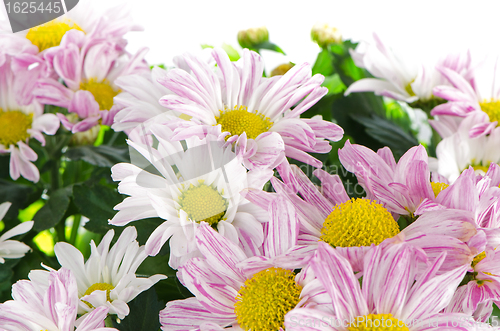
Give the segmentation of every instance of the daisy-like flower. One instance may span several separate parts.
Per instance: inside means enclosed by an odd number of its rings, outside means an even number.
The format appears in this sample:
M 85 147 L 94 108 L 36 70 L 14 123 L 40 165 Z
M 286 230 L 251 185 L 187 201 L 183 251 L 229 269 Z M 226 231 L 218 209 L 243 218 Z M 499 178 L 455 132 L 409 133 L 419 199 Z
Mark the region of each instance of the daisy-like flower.
M 364 272 L 362 280 L 358 280 L 348 261 L 333 248 L 321 242 L 311 264 L 312 268 L 331 298 L 334 314 L 329 314 L 317 309 L 297 308 L 289 312 L 285 317 L 285 326 L 295 330 L 349 331 L 362 330 L 380 330 L 389 329 L 406 331 L 427 330 L 469 330 L 473 325 L 468 316 L 463 314 L 441 312 L 449 303 L 457 287 L 464 275 L 467 267 L 463 266 L 440 275 L 436 274 L 444 260 L 445 252 L 426 268 L 425 272 L 417 277 L 419 261 L 426 261 L 426 254 L 419 249 L 405 243 L 393 245 L 371 247 L 364 261 Z M 311 326 L 307 327 L 307 320 Z
M 457 312 L 474 315 L 475 319 L 484 322 L 491 316 L 492 310 L 492 304 L 494 300 L 500 303 L 500 251 L 492 250 L 487 250 L 477 255 L 474 259 L 469 270 L 465 277 L 467 283 L 458 288 L 452 300 L 446 310 L 448 312 Z
M 114 82 L 120 76 L 138 73 L 148 73 L 149 69 L 143 60 L 146 49 L 141 50 L 133 56 L 122 55 L 118 48 L 118 43 L 105 39 L 85 39 L 83 33 L 72 29 L 64 37 L 60 46 L 51 49 L 49 62 L 61 81 L 51 78 L 41 78 L 38 82 L 38 87 L 34 92 L 38 101 L 68 109 L 69 115 L 57 114 L 65 128 L 74 133 L 86 131 L 99 124 L 111 125 L 118 108 L 114 105 L 113 98 L 121 92 Z
M 15 180 L 21 176 L 33 182 L 38 182 L 40 174 L 38 169 L 32 162 L 37 160 L 38 156 L 27 144 L 30 138 L 34 138 L 44 145 L 45 139 L 42 133 L 54 135 L 59 127 L 59 121 L 54 114 L 44 114 L 42 105 L 34 99 L 32 92 L 35 82 L 41 74 L 37 68 L 21 72 L 14 72 L 17 64 L 16 58 L 4 51 L 3 46 L 8 47 L 13 44 L 20 47 L 16 49 L 26 49 L 25 43 L 13 42 L 11 38 L 1 37 L 0 44 L 0 154 L 10 154 L 10 177 Z
M 202 137 L 215 126 L 219 135 L 225 137 L 227 144 L 233 144 L 238 154 L 242 153 L 245 165 L 248 169 L 261 168 L 273 168 L 280 164 L 286 156 L 319 167 L 323 164 L 306 152 L 327 153 L 332 148 L 325 138 L 335 141 L 342 139 L 343 131 L 338 125 L 317 118 L 303 119 L 298 117 L 327 93 L 327 89 L 320 86 L 325 77 L 318 75 L 311 77 L 311 66 L 307 63 L 295 66 L 284 75 L 263 79 L 263 64 L 259 54 L 245 49 L 240 60 L 235 63 L 230 62 L 228 55 L 221 49 L 214 49 L 212 54 L 217 64 L 216 69 L 194 56 L 185 54 L 184 58 L 192 73 L 179 69 L 173 69 L 169 71 L 166 78 L 158 81 L 173 93 L 162 98 L 159 103 L 170 109 L 191 116 L 193 120 L 171 123 L 175 133 L 172 139 L 179 140 L 194 136 Z
M 115 181 L 120 181 L 119 192 L 130 196 L 114 208 L 120 211 L 110 220 L 111 224 L 120 226 L 136 220 L 151 217 L 160 217 L 167 220 L 151 234 L 146 244 L 146 252 L 150 255 L 156 255 L 166 241 L 170 238 L 170 266 L 176 268 L 191 257 L 201 255 L 194 241 L 195 230 L 199 227 L 201 221 L 207 222 L 220 233 L 242 247 L 250 254 L 256 255 L 263 242 L 262 222 L 267 222 L 268 218 L 265 212 L 244 199 L 239 192 L 248 186 L 260 190 L 274 173 L 269 169 L 247 172 L 241 161 L 241 156 L 232 152 L 230 148 L 222 148 L 223 142 L 216 142 L 212 135 L 201 140 L 195 137 L 186 140 L 187 151 L 180 142 L 169 140 L 168 128 L 162 125 L 152 125 L 150 129 L 158 143 L 158 148 L 152 148 L 150 144 L 142 145 L 129 140 L 133 164 L 120 163 L 112 168 L 112 176 Z M 135 158 L 139 154 L 143 156 Z
M 308 245 L 317 247 L 319 240 L 331 244 L 342 255 L 350 261 L 355 271 L 362 271 L 364 255 L 372 244 L 378 245 L 386 240 L 390 242 L 403 240 L 423 249 L 433 260 L 445 249 L 448 253 L 444 266 L 447 270 L 460 266 L 470 264 L 475 253 L 464 243 L 477 234 L 476 226 L 471 217 L 456 217 L 456 213 L 439 210 L 427 212 L 401 231 L 395 218 L 400 215 L 390 213 L 385 204 L 373 197 L 350 199 L 345 190 L 342 182 L 337 175 L 331 175 L 320 169 L 315 170 L 314 175 L 321 180 L 321 187 L 316 187 L 306 175 L 293 164 L 286 175 L 282 176 L 284 183 L 275 178 L 271 179 L 275 191 L 287 197 L 297 210 L 301 224 L 299 238 L 299 245 Z M 256 190 L 248 190 L 246 198 L 262 208 L 267 208 L 275 198 L 273 194 Z
M 52 331 L 117 331 L 116 329 L 104 327 L 104 321 L 107 316 L 108 307 L 100 307 L 82 317 L 77 320 L 78 292 L 76 281 L 70 270 L 62 268 L 58 271 L 52 271 L 46 275 L 47 284 L 43 285 L 33 281 L 21 280 L 12 286 L 12 295 L 13 299 L 0 305 L 0 331 L 37 331 L 41 330 Z
M 271 204 L 269 211 L 272 215 L 268 236 L 264 245 L 265 255 L 248 259 L 246 254 L 239 247 L 210 228 L 208 224 L 202 223 L 196 234 L 196 242 L 203 254 L 203 258 L 193 258 L 180 268 L 177 274 L 180 280 L 196 297 L 183 300 L 170 301 L 160 313 L 160 320 L 163 330 L 225 330 L 229 327 L 234 330 L 283 330 L 284 314 L 298 306 L 307 306 L 319 308 L 326 303 L 320 299 L 313 302 L 309 298 L 314 297 L 318 298 L 326 296 L 318 281 L 314 280 L 310 268 L 304 268 L 297 276 L 292 271 L 302 266 L 301 260 L 288 258 L 288 266 L 284 267 L 275 259 L 268 265 L 256 264 L 255 258 L 270 259 L 282 257 L 296 246 L 297 238 L 297 217 L 291 204 L 282 199 L 278 199 Z
M 39 53 L 59 45 L 62 39 L 67 32 L 73 30 L 81 31 L 93 38 L 104 37 L 114 40 L 120 44 L 122 48 L 126 45 L 127 41 L 122 38 L 128 31 L 138 31 L 143 30 L 141 26 L 134 24 L 130 14 L 130 8 L 122 4 L 111 7 L 103 5 L 103 3 L 97 0 L 79 0 L 77 5 L 73 8 L 66 7 L 68 12 L 56 19 L 25 31 L 19 32 L 14 35 L 18 38 L 25 38 L 38 48 Z M 54 6 L 52 9 L 54 13 L 64 13 L 64 10 L 59 2 L 58 6 Z M 11 29 L 4 27 L 1 31 L 7 30 L 11 31 Z
M 349 86 L 345 93 L 346 96 L 353 92 L 361 92 L 372 91 L 379 95 L 411 103 L 418 101 L 424 102 L 429 101 L 435 97 L 432 92 L 435 86 L 442 85 L 447 82 L 435 68 L 431 68 L 411 66 L 406 63 L 384 44 L 378 36 L 374 33 L 375 44 L 360 43 L 355 51 L 351 51 L 351 55 L 356 65 L 369 71 L 376 78 L 366 78 L 355 82 Z M 467 79 L 471 79 L 471 59 L 468 52 L 466 57 L 459 55 L 450 55 L 437 62 L 439 66 L 448 68 L 462 75 Z
M 436 172 L 447 179 L 452 184 L 464 170 L 472 166 L 477 174 L 485 175 L 491 163 L 500 163 L 500 151 L 498 147 L 500 143 L 500 128 L 495 128 L 491 130 L 489 135 L 481 135 L 471 138 L 469 133 L 476 127 L 487 120 L 487 115 L 482 112 L 476 112 L 463 119 L 456 132 L 445 138 L 437 144 L 436 151 L 437 159 L 433 158 L 429 158 L 429 165 L 431 170 Z
M 470 115 L 479 113 L 488 115 L 479 117 L 483 120 L 471 127 L 469 133 L 471 138 L 488 134 L 497 126 L 500 119 L 500 90 L 495 85 L 495 80 L 493 80 L 492 85 L 487 93 L 482 93 L 487 89 L 480 89 L 481 86 L 477 87 L 475 83 L 467 80 L 456 72 L 444 67 L 438 67 L 443 76 L 447 79 L 452 86 L 438 86 L 434 88 L 433 93 L 437 96 L 448 101 L 448 102 L 437 106 L 431 111 L 431 115 L 436 116 L 439 121 L 443 117 L 450 117 L 458 119 L 469 117 Z M 496 63 L 495 68 L 491 71 L 496 71 Z
M 136 276 L 135 272 L 140 265 L 147 257 L 143 246 L 139 246 L 136 240 L 137 234 L 135 227 L 126 227 L 111 249 L 109 247 L 115 231 L 110 230 L 103 238 L 97 248 L 92 240 L 91 245 L 91 255 L 85 263 L 82 253 L 76 248 L 68 243 L 60 242 L 55 245 L 54 251 L 61 267 L 71 270 L 75 276 L 77 284 L 77 297 L 79 298 L 78 313 L 83 314 L 94 310 L 99 307 L 105 307 L 109 310 L 109 314 L 116 314 L 121 320 L 129 314 L 129 308 L 127 304 L 142 292 L 148 289 L 159 281 L 168 277 L 158 274 L 145 278 Z M 43 283 L 48 272 L 40 270 L 32 273 L 31 279 Z
M 5 258 L 14 259 L 23 257 L 30 250 L 29 246 L 21 242 L 13 240 L 7 240 L 13 237 L 28 232 L 33 227 L 34 221 L 29 221 L 20 224 L 2 234 L 0 237 L 0 264 L 3 264 L 5 262 Z M 0 222 L 7 212 L 11 205 L 9 201 L 4 203 L 0 204 Z
M 166 77 L 167 70 L 158 67 L 154 67 L 149 76 L 142 75 L 138 74 L 123 76 L 116 79 L 115 83 L 122 92 L 114 98 L 114 103 L 120 108 L 115 117 L 112 129 L 116 131 L 129 131 L 150 120 L 156 122 L 161 115 L 171 114 L 175 114 L 159 104 L 158 99 L 171 92 L 162 85 L 158 83 L 158 80 Z

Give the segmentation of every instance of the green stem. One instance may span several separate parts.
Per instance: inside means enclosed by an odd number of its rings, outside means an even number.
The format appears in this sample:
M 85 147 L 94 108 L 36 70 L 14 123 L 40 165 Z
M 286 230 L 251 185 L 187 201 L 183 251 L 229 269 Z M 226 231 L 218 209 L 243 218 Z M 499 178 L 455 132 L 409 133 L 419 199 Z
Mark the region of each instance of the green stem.
M 80 214 L 76 214 L 73 219 L 73 223 L 70 236 L 69 243 L 75 246 L 76 239 L 78 232 L 79 227 L 81 219 L 81 215 Z
M 112 316 L 110 315 L 108 315 L 105 320 L 105 326 L 108 327 L 112 327 L 110 328 L 114 327 L 113 324 L 112 320 Z

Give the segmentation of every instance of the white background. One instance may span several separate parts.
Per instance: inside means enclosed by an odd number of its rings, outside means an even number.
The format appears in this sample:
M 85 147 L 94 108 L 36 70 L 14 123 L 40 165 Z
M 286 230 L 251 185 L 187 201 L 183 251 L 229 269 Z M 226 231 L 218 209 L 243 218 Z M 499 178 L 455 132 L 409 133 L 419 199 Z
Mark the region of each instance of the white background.
M 346 39 L 371 41 L 373 32 L 377 33 L 387 44 L 410 61 L 418 62 L 433 59 L 452 51 L 465 51 L 470 48 L 475 59 L 488 55 L 495 57 L 500 54 L 500 1 L 421 0 L 417 1 L 391 0 L 322 0 L 300 1 L 255 0 L 251 1 L 231 0 L 180 1 L 160 0 L 125 0 L 131 7 L 134 20 L 144 26 L 145 31 L 131 33 L 128 39 L 131 51 L 146 45 L 151 49 L 146 59 L 152 63 L 162 63 L 171 64 L 171 58 L 186 51 L 197 51 L 203 43 L 218 46 L 225 42 L 239 48 L 236 38 L 238 30 L 265 25 L 270 32 L 270 40 L 278 45 L 288 54 L 287 59 L 269 52 L 263 54 L 268 68 L 284 62 L 314 62 L 319 47 L 310 40 L 310 28 L 317 22 L 324 22 L 337 27 Z
M 337 27 L 346 39 L 372 41 L 371 33 L 376 32 L 391 47 L 409 62 L 427 62 L 450 52 L 471 50 L 475 59 L 480 59 L 487 55 L 494 58 L 500 54 L 500 0 L 454 0 L 420 0 L 416 1 L 394 0 L 315 0 L 303 1 L 261 0 L 195 0 L 98 0 L 98 4 L 104 8 L 114 5 L 130 6 L 133 19 L 144 27 L 146 31 L 130 33 L 127 37 L 129 41 L 129 50 L 133 52 L 144 46 L 150 47 L 150 51 L 145 58 L 152 64 L 172 64 L 172 57 L 187 51 L 198 51 L 201 44 L 220 45 L 227 43 L 239 49 L 236 38 L 238 30 L 265 25 L 269 29 L 271 41 L 277 44 L 287 53 L 287 57 L 269 52 L 263 53 L 268 69 L 285 62 L 313 62 L 319 49 L 310 39 L 310 28 L 317 22 L 323 22 Z

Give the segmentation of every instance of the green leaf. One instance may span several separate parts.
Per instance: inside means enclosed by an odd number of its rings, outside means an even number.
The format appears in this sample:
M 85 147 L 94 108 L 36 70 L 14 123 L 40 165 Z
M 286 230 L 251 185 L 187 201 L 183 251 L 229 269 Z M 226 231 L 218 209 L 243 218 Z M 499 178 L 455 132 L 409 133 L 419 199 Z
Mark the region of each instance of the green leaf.
M 269 50 L 286 55 L 284 51 L 278 46 L 275 44 L 268 41 L 264 41 L 266 42 L 263 42 L 254 46 L 253 49 L 253 50 L 257 50 L 258 52 L 263 49 L 265 50 Z
M 328 94 L 336 94 L 344 92 L 346 89 L 346 87 L 340 78 L 339 74 L 335 74 L 330 76 L 325 77 L 325 80 L 322 85 L 323 86 L 328 88 Z
M 380 142 L 385 146 L 388 146 L 393 152 L 399 156 L 401 156 L 409 149 L 414 146 L 418 145 L 418 141 L 410 134 L 406 132 L 399 126 L 389 120 L 373 115 L 370 117 L 353 117 L 354 120 L 362 124 L 366 127 L 366 132 L 372 137 Z
M 215 48 L 211 45 L 206 44 L 202 44 L 200 45 L 202 49 L 206 49 L 208 48 L 212 49 Z
M 59 189 L 52 193 L 49 199 L 45 204 L 35 215 L 33 219 L 34 223 L 33 229 L 37 231 L 42 231 L 53 227 L 60 222 L 63 218 L 68 208 L 70 200 L 72 193 L 72 186 Z
M 18 211 L 19 209 L 23 209 L 27 207 L 29 203 L 30 197 L 35 191 L 33 187 L 26 185 L 16 183 L 1 179 L 0 180 L 0 203 L 5 202 L 11 202 L 12 204 L 7 213 L 5 217 L 7 219 L 17 219 Z
M 123 162 L 129 162 L 128 151 L 128 147 L 124 146 L 117 147 L 115 146 L 101 145 L 99 146 L 79 146 L 68 148 L 65 154 L 65 156 L 72 160 L 83 160 L 93 165 L 101 167 L 107 167 L 109 168 L 118 163 Z
M 79 209 L 81 214 L 82 214 L 91 220 L 84 226 L 88 230 L 97 233 L 104 234 L 110 229 L 115 228 L 107 222 L 115 215 L 114 207 L 123 200 L 123 197 L 114 189 L 102 184 L 96 183 L 97 184 L 90 185 L 82 184 L 73 186 L 73 195 L 74 203 Z
M 239 60 L 241 56 L 240 55 L 237 50 L 230 45 L 225 43 L 222 46 L 223 50 L 228 54 L 230 61 L 235 61 Z
M 333 74 L 334 73 L 334 69 L 333 65 L 334 57 L 328 50 L 324 49 L 318 54 L 315 64 L 313 65 L 312 72 L 313 75 L 317 74 L 321 74 L 325 76 L 329 76 Z
M 122 331 L 152 331 L 159 330 L 160 326 L 159 317 L 159 311 L 166 307 L 163 302 L 159 301 L 154 286 L 148 290 L 140 294 L 132 301 L 128 303 L 131 312 L 119 323 L 113 320 L 113 326 Z

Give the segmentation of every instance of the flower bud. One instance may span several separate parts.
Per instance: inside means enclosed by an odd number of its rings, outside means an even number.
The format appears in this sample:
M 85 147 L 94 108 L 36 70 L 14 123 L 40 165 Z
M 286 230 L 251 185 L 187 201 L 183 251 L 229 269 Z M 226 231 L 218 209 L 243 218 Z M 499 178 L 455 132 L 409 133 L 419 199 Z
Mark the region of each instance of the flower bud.
M 322 48 L 326 48 L 328 45 L 342 42 L 342 36 L 336 27 L 332 27 L 325 23 L 316 23 L 313 27 L 311 31 L 311 39 L 315 42 Z
M 283 75 L 291 69 L 294 65 L 294 64 L 290 62 L 288 63 L 282 64 L 273 69 L 270 76 L 272 77 L 273 76 Z
M 242 30 L 238 32 L 238 37 L 237 35 L 238 42 L 242 48 L 246 48 L 253 49 L 256 45 L 260 44 L 269 40 L 269 33 L 266 27 L 260 27 L 258 28 L 251 28 L 246 30 Z

